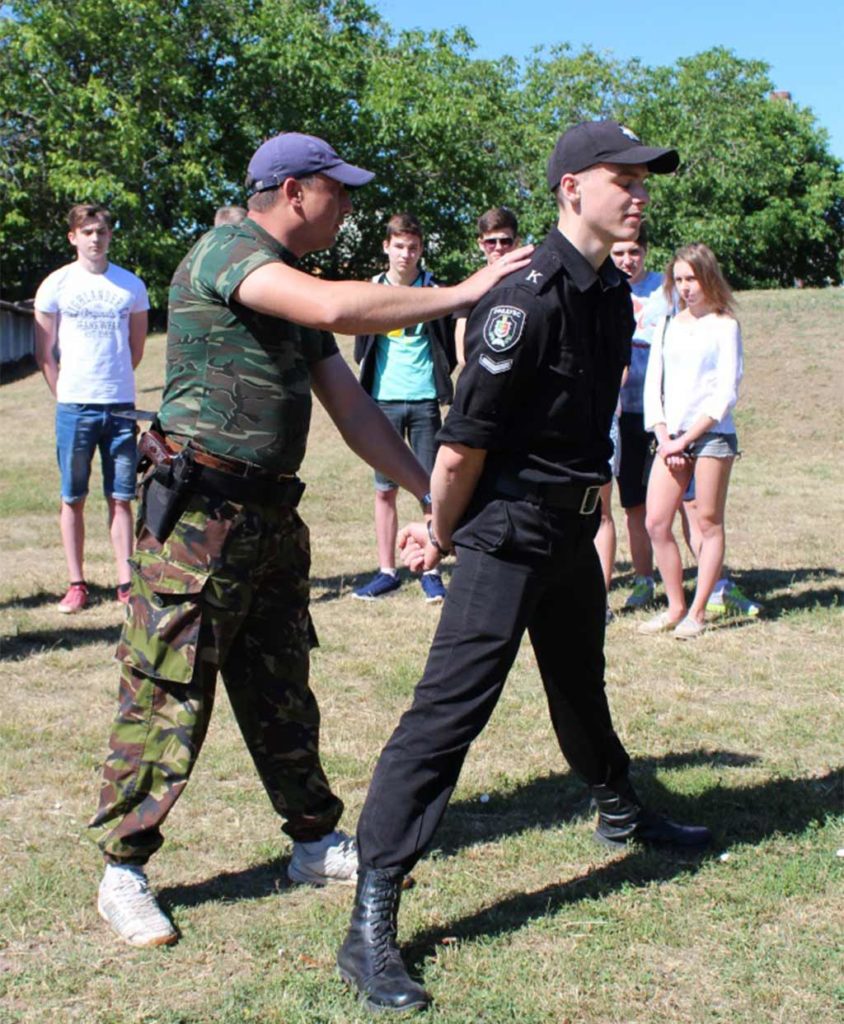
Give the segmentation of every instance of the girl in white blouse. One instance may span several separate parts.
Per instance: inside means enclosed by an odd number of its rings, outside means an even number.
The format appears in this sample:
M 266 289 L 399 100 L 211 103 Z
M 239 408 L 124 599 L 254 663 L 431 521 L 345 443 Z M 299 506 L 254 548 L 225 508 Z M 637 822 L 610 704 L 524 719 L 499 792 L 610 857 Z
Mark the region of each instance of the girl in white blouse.
M 666 294 L 677 293 L 679 313 L 656 327 L 644 386 L 644 426 L 655 433 L 658 446 L 647 488 L 646 524 L 668 600 L 668 609 L 639 627 L 642 633 L 654 633 L 671 630 L 678 639 L 692 639 L 704 630 L 705 605 L 720 575 L 724 557 L 724 515 L 729 476 L 738 448 L 732 412 L 743 370 L 741 332 L 733 311 L 733 296 L 713 253 L 703 244 L 695 243 L 678 250 L 666 269 Z M 673 521 L 693 473 L 701 534 L 696 591 L 688 610 L 682 582 L 682 559 L 672 529 Z

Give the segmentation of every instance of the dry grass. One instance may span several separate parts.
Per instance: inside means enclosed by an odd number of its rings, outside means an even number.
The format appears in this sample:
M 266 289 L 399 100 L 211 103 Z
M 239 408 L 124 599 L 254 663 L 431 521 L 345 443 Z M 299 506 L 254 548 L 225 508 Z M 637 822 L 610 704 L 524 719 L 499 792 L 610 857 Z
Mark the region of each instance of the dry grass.
M 618 619 L 607 636 L 608 683 L 621 734 L 638 760 L 639 786 L 669 810 L 712 825 L 720 843 L 713 857 L 686 864 L 644 852 L 608 856 L 592 844 L 583 790 L 559 762 L 530 648 L 523 647 L 499 707 L 468 759 L 454 804 L 402 910 L 402 934 L 411 963 L 438 999 L 430 1018 L 442 1021 L 597 1024 L 817 1024 L 834 1019 L 840 1000 L 842 828 L 841 513 L 844 498 L 841 333 L 844 293 L 806 291 L 741 295 L 747 372 L 738 419 L 744 457 L 735 467 L 728 509 L 728 559 L 742 587 L 766 606 L 762 621 L 718 627 L 693 644 L 636 636 L 638 617 Z M 332 975 L 333 952 L 342 936 L 351 894 L 289 888 L 284 877 L 285 846 L 222 695 L 196 775 L 167 826 L 168 842 L 150 873 L 185 936 L 172 950 L 143 952 L 116 945 L 95 913 L 98 859 L 81 834 L 94 802 L 117 678 L 110 656 L 119 628 L 102 502 L 91 497 L 88 568 L 96 600 L 91 610 L 68 621 L 53 609 L 64 586 L 49 394 L 34 373 L 4 386 L 0 611 L 3 683 L 0 745 L 0 1021 L 153 1024 L 348 1022 L 366 1019 Z M 347 598 L 352 587 L 373 569 L 371 474 L 347 453 L 319 411 L 303 476 L 310 482 L 303 506 L 314 540 L 314 616 L 322 644 L 314 659 L 314 683 L 323 709 L 325 764 L 354 824 L 375 759 L 418 678 L 437 617 L 412 580 L 387 601 L 370 606 Z M 139 405 L 156 406 L 164 343 L 156 338 L 141 367 Z M 631 575 L 623 543 L 612 604 L 622 604 Z

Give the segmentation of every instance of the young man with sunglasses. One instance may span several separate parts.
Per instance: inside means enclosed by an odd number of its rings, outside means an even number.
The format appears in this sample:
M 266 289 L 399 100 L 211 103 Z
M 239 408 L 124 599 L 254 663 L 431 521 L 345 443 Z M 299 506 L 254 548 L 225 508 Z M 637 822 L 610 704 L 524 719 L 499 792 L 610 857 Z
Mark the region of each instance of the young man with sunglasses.
M 487 210 L 477 221 L 477 242 L 488 266 L 493 264 L 519 244 L 517 217 L 508 207 L 499 206 Z M 458 364 L 461 368 L 465 363 L 464 339 L 469 310 L 462 310 L 455 314 L 455 344 Z

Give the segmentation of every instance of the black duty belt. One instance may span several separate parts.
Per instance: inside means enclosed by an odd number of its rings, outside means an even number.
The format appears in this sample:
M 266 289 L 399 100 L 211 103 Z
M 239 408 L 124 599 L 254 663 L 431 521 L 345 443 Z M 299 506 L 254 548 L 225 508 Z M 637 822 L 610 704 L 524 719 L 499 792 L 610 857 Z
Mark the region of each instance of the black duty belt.
M 183 489 L 211 497 L 219 497 L 237 504 L 257 504 L 296 508 L 305 489 L 305 483 L 297 477 L 274 478 L 270 477 L 244 477 L 192 461 L 189 467 L 181 467 L 181 473 L 174 464 L 157 466 L 154 475 L 159 482 L 168 487 L 174 486 L 174 475 L 178 478 L 179 484 Z
M 290 507 L 295 508 L 299 503 L 305 488 L 305 483 L 297 477 L 278 479 L 240 476 L 195 463 L 195 475 L 191 477 L 188 488 L 208 496 L 218 496 L 239 504 L 258 504 Z
M 575 484 L 539 483 L 529 483 L 510 476 L 496 478 L 493 484 L 493 490 L 501 496 L 525 500 L 542 507 L 572 511 L 585 516 L 593 514 L 599 505 L 601 485 L 584 486 Z

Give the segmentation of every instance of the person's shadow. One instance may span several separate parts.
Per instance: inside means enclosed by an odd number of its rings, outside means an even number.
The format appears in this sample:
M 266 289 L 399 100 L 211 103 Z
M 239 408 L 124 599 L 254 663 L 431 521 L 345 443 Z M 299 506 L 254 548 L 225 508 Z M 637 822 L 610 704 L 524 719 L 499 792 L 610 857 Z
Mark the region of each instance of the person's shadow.
M 458 940 L 505 935 L 518 930 L 530 921 L 582 900 L 601 898 L 627 885 L 643 886 L 696 872 L 700 866 L 733 846 L 758 844 L 775 834 L 801 835 L 812 823 L 822 823 L 827 816 L 844 812 L 844 770 L 836 769 L 819 778 L 779 779 L 743 788 L 715 786 L 701 797 L 687 798 L 668 792 L 654 777 L 655 768 L 706 763 L 741 766 L 757 759 L 723 751 L 713 752 L 697 751 L 687 754 L 636 761 L 636 786 L 648 805 L 679 820 L 709 826 L 714 832 L 713 846 L 703 853 L 681 855 L 633 846 L 626 855 L 560 883 L 551 884 L 539 890 L 511 895 L 463 917 L 417 934 L 404 948 L 405 961 L 415 974 L 445 939 Z M 517 820 L 523 813 L 520 803 L 539 798 L 555 782 L 553 777 L 531 783 L 506 798 Z M 503 821 L 485 830 L 477 830 L 477 801 L 473 801 L 472 813 L 479 841 L 488 842 L 507 831 Z M 453 852 L 460 843 L 457 822 L 448 825 L 443 852 Z M 568 821 L 592 813 L 587 799 L 569 807 Z M 457 815 L 468 813 L 465 805 L 455 805 Z M 495 797 L 486 806 L 495 808 Z
M 86 611 L 71 615 L 56 614 L 58 621 L 55 628 L 17 631 L 3 635 L 0 639 L 0 661 L 22 661 L 32 655 L 55 649 L 69 650 L 101 643 L 116 645 L 126 609 L 116 601 L 114 588 L 89 584 L 89 609 L 102 605 L 113 606 L 113 624 L 92 626 L 86 625 Z M 56 606 L 63 595 L 40 590 L 23 598 L 0 602 L 0 610 L 17 607 L 28 610 Z
M 708 825 L 716 835 L 713 847 L 705 854 L 679 856 L 632 846 L 626 855 L 566 881 L 504 898 L 475 912 L 416 935 L 405 951 L 410 966 L 417 967 L 448 937 L 459 939 L 505 934 L 519 929 L 532 919 L 579 900 L 604 896 L 631 883 L 642 886 L 696 871 L 702 863 L 734 844 L 758 844 L 774 834 L 801 834 L 808 826 L 844 809 L 844 771 L 837 769 L 819 778 L 778 779 L 745 788 L 726 787 L 718 783 L 701 797 L 689 798 L 666 790 L 655 776 L 657 770 L 701 765 L 739 767 L 753 764 L 758 758 L 734 752 L 698 750 L 636 761 L 635 787 L 649 805 L 680 820 Z M 441 857 L 453 856 L 461 849 L 538 828 L 554 828 L 592 815 L 585 787 L 571 774 L 554 774 L 528 782 L 505 794 L 491 794 L 489 802 L 481 804 L 478 799 L 455 801 L 447 812 L 438 835 L 436 850 Z M 280 856 L 242 870 L 225 872 L 199 882 L 167 887 L 158 893 L 163 905 L 190 907 L 210 901 L 235 901 L 261 899 L 290 887 L 285 871 L 288 858 Z
M 731 572 L 730 576 L 747 597 L 761 604 L 761 620 L 775 620 L 786 614 L 800 609 L 837 607 L 844 604 L 844 573 L 833 567 L 806 567 L 791 569 L 760 568 Z M 613 586 L 632 586 L 634 579 L 631 563 L 622 561 L 616 563 Z M 746 618 L 728 618 L 724 620 L 713 619 L 711 624 L 744 625 L 757 620 Z M 686 568 L 682 575 L 687 588 L 695 586 L 696 568 Z M 806 582 L 813 585 L 807 588 L 802 587 Z

